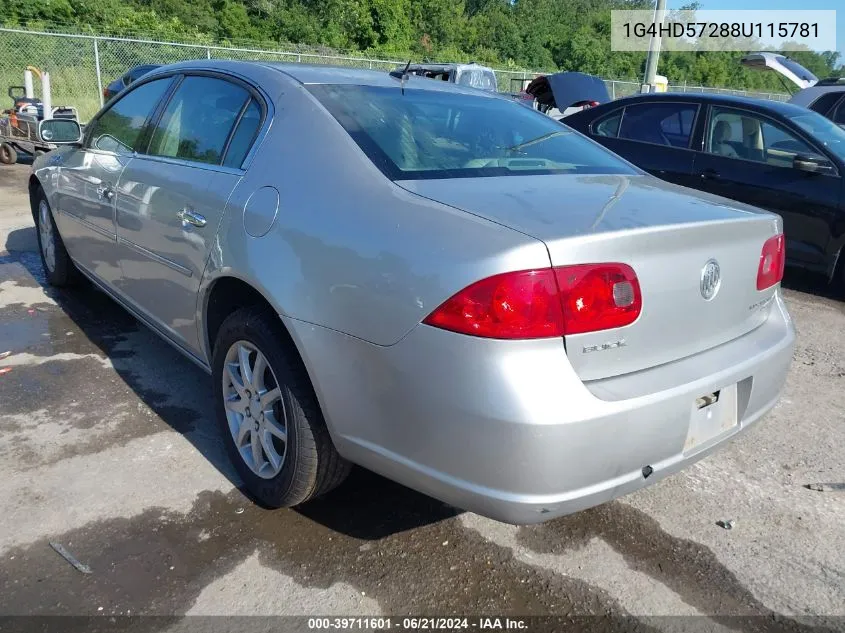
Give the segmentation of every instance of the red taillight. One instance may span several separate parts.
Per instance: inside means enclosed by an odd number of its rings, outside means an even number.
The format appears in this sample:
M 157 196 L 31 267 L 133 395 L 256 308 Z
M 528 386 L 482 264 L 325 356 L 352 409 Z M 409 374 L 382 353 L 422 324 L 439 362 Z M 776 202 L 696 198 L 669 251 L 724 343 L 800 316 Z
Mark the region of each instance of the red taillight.
M 615 263 L 613 264 L 590 264 L 562 267 L 555 269 L 564 314 L 565 334 L 576 334 L 621 327 L 631 324 L 638 318 L 642 307 L 642 298 L 637 276 L 629 265 Z
M 426 324 L 461 333 L 490 338 L 517 339 L 527 339 L 562 336 L 562 312 L 553 271 L 549 269 L 513 272 L 487 278 L 473 284 L 450 298 L 424 320 Z
M 461 333 L 490 338 L 509 339 L 528 339 L 554 337 L 620 327 L 631 324 L 639 315 L 642 303 L 639 285 L 634 271 L 625 264 L 587 264 L 501 274 L 476 282 L 447 300 L 424 320 L 426 324 Z
M 757 280 L 757 291 L 764 290 L 774 285 L 782 280 L 784 274 L 785 260 L 785 242 L 783 234 L 778 234 L 767 240 L 762 247 L 758 269 Z

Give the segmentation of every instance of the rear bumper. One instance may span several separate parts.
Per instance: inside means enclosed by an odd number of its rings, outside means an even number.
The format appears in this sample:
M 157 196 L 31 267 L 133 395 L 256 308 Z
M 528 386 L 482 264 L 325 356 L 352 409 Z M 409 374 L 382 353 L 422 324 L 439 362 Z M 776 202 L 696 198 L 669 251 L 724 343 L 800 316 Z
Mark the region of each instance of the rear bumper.
M 350 460 L 415 489 L 460 507 L 509 523 L 536 523 L 597 505 L 650 484 L 685 467 L 747 429 L 776 404 L 791 362 L 795 333 L 779 292 L 766 322 L 749 334 L 696 356 L 618 378 L 582 383 L 571 369 L 561 340 L 491 341 L 420 326 L 393 347 L 378 347 L 332 331 L 295 322 L 288 323 L 304 355 L 334 440 L 340 452 Z M 684 451 L 693 401 L 700 396 L 738 383 L 738 425 L 690 451 Z M 642 472 L 647 465 L 654 471 L 646 480 Z

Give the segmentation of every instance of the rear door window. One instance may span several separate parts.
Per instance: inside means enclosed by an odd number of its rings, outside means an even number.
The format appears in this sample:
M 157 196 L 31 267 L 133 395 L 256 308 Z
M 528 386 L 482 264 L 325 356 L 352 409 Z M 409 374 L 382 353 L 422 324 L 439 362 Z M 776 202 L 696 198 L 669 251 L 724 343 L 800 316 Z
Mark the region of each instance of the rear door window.
M 223 165 L 229 167 L 240 168 L 252 144 L 260 126 L 262 115 L 261 107 L 253 98 L 248 105 L 233 134 L 226 152 Z
M 136 87 L 121 98 L 95 120 L 89 127 L 87 146 L 94 149 L 109 151 L 122 154 L 128 154 L 142 150 L 138 146 L 142 132 L 149 118 L 172 82 L 172 77 L 149 82 Z
M 839 102 L 835 109 L 830 115 L 830 118 L 836 123 L 842 126 L 845 126 L 845 93 L 842 93 L 842 97 Z
M 157 156 L 176 158 L 208 164 L 221 164 L 227 141 L 243 108 L 251 97 L 247 89 L 228 81 L 214 77 L 198 76 L 187 76 L 172 95 L 161 118 L 152 133 L 149 154 Z
M 668 103 L 652 102 L 626 106 L 617 137 L 630 140 L 674 147 L 687 148 L 690 142 L 698 106 L 691 103 Z
M 845 92 L 826 92 L 819 97 L 808 107 L 811 109 L 825 116 L 830 112 Z

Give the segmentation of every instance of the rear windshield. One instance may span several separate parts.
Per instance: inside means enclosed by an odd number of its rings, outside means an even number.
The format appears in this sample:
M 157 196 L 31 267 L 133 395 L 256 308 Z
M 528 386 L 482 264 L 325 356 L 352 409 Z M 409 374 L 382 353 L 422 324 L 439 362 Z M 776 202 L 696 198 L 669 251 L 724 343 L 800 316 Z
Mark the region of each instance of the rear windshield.
M 333 115 L 372 161 L 392 180 L 551 174 L 634 174 L 638 172 L 609 151 L 549 117 L 507 99 L 441 91 L 415 89 L 406 86 L 403 94 L 397 82 L 396 87 L 383 87 L 348 85 L 313 85 L 309 89 Z
M 458 70 L 456 83 L 479 89 L 493 91 L 497 91 L 497 82 L 495 74 L 489 70 L 478 68 L 464 68 Z
M 817 81 L 817 77 L 808 70 L 798 63 L 788 58 L 782 56 L 778 56 L 777 61 L 801 79 L 809 81 Z

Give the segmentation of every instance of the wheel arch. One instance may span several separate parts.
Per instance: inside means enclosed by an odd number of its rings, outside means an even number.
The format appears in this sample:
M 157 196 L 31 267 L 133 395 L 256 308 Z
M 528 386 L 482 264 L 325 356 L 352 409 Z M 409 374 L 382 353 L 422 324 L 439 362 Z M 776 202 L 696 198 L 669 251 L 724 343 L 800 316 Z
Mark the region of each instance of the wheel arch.
M 247 280 L 231 274 L 222 274 L 208 283 L 202 295 L 201 319 L 202 329 L 199 335 L 209 367 L 213 372 L 214 342 L 222 324 L 228 316 L 238 309 L 250 306 L 261 305 L 272 311 L 277 320 L 279 335 L 283 337 L 285 346 L 291 351 L 296 361 L 300 363 L 306 373 L 316 396 L 318 405 L 322 411 L 322 402 L 320 385 L 315 378 L 301 344 L 282 318 L 283 311 L 273 304 L 261 290 Z M 331 421 L 326 420 L 330 435 L 334 438 L 335 434 Z
M 37 207 L 36 200 L 38 191 L 43 191 L 46 196 L 46 191 L 43 185 L 35 174 L 30 174 L 28 181 L 28 188 L 30 207 L 34 222 L 37 217 Z
M 221 325 L 229 315 L 238 309 L 250 306 L 264 306 L 278 316 L 280 312 L 273 303 L 253 284 L 237 276 L 224 274 L 215 278 L 208 283 L 202 295 L 201 311 L 202 323 L 201 342 L 205 354 L 210 363 L 214 350 L 214 343 Z M 281 319 L 279 318 L 280 327 L 290 339 L 290 334 Z M 290 342 L 294 343 L 291 337 Z

